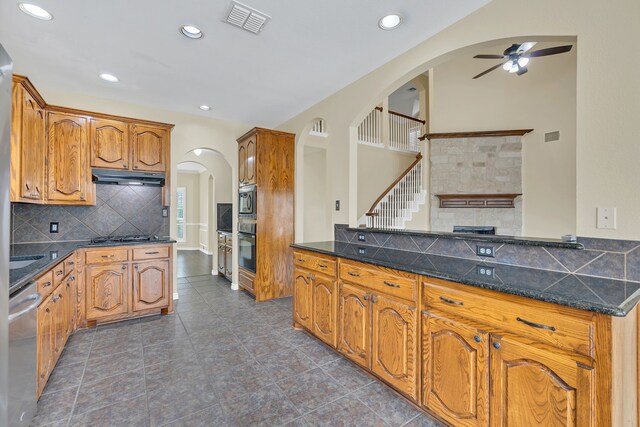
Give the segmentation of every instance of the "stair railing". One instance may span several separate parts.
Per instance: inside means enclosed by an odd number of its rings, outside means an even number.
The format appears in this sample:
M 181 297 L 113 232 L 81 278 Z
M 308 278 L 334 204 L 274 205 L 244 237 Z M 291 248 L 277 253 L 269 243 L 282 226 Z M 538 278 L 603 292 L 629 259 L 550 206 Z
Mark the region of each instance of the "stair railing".
M 419 137 L 424 134 L 426 121 L 389 110 L 389 145 L 390 149 L 395 150 L 415 152 L 420 152 L 420 142 Z
M 376 107 L 369 113 L 358 127 L 357 133 L 358 141 L 360 143 L 383 147 L 382 134 L 382 107 Z

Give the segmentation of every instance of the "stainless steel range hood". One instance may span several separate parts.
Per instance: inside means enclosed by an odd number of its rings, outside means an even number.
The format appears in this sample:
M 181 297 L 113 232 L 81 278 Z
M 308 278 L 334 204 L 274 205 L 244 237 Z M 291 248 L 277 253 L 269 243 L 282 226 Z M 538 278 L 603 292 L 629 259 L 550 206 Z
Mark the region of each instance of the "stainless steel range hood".
M 165 182 L 165 173 L 160 173 L 116 170 L 98 169 L 92 169 L 92 181 L 97 184 L 128 185 L 161 186 L 164 186 Z

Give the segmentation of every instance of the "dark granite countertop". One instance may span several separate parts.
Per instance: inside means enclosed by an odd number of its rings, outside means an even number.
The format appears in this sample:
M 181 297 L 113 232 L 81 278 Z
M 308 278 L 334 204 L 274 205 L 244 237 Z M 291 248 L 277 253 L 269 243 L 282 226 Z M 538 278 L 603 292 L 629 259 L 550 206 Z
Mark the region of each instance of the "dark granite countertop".
M 157 240 L 136 242 L 120 242 L 93 244 L 89 241 L 62 242 L 40 243 L 28 243 L 12 244 L 10 247 L 10 254 L 11 260 L 29 259 L 34 256 L 42 256 L 42 258 L 23 268 L 10 270 L 9 289 L 11 294 L 18 291 L 32 279 L 53 266 L 70 255 L 77 249 L 84 248 L 119 246 L 144 245 L 148 245 L 168 243 L 176 243 L 175 240 L 161 238 Z
M 431 237 L 464 240 L 470 240 L 495 243 L 507 243 L 516 245 L 539 246 L 574 249 L 584 249 L 584 245 L 579 242 L 566 242 L 560 239 L 555 239 L 528 237 L 500 235 L 477 234 L 469 233 L 438 232 L 432 231 L 410 230 L 384 229 L 358 227 L 360 228 L 345 227 L 346 230 L 354 232 L 366 232 L 381 233 Z
M 330 241 L 294 244 L 292 247 L 340 257 L 423 275 L 452 281 L 468 285 L 557 304 L 593 312 L 622 317 L 627 315 L 640 300 L 640 283 L 544 270 L 483 262 L 451 257 L 434 255 Z M 494 268 L 494 277 L 480 274 L 480 268 L 490 266 Z

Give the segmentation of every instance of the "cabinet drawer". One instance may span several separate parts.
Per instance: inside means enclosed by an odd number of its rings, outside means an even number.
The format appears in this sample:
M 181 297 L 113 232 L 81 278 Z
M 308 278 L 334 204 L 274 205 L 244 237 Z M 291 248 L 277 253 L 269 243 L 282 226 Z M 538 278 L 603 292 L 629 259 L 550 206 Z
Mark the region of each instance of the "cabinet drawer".
M 37 290 L 42 296 L 42 302 L 49 295 L 50 295 L 54 288 L 55 288 L 54 284 L 53 275 L 53 270 L 51 270 L 39 277 L 36 281 L 37 286 Z
M 53 288 L 56 288 L 63 280 L 65 276 L 65 264 L 64 262 L 60 262 L 59 264 L 55 266 L 52 270 L 53 276 Z
M 115 262 L 128 261 L 128 250 L 125 248 L 104 248 L 102 249 L 98 249 L 86 250 L 85 255 L 85 262 L 88 264 L 102 264 Z
M 169 258 L 169 247 L 165 246 L 161 246 L 159 247 L 141 247 L 133 249 L 133 260 L 141 260 L 163 258 Z
M 417 281 L 414 275 L 393 270 L 382 267 L 367 267 L 363 264 L 349 261 L 342 261 L 340 265 L 340 279 L 344 281 L 355 283 L 375 291 L 381 292 L 408 300 L 415 301 L 417 297 Z
M 239 286 L 253 293 L 254 293 L 254 284 L 255 274 L 254 274 L 241 268 L 238 270 Z
M 223 234 L 218 234 L 218 241 L 219 243 L 223 243 L 224 244 L 226 236 Z
M 65 259 L 64 263 L 65 273 L 67 275 L 73 271 L 75 267 L 75 253 Z
M 331 276 L 336 276 L 336 261 L 334 258 L 318 256 L 300 252 L 294 252 L 294 265 L 319 272 Z
M 426 306 L 468 318 L 501 330 L 563 348 L 574 350 L 585 355 L 593 356 L 593 345 L 592 341 L 593 325 L 589 313 L 583 314 L 567 308 L 533 300 L 510 296 L 486 290 L 469 290 L 458 284 L 436 279 L 429 279 L 423 283 L 423 302 Z
M 233 237 L 230 235 L 226 235 L 225 238 L 225 244 L 228 245 L 232 245 L 232 243 Z

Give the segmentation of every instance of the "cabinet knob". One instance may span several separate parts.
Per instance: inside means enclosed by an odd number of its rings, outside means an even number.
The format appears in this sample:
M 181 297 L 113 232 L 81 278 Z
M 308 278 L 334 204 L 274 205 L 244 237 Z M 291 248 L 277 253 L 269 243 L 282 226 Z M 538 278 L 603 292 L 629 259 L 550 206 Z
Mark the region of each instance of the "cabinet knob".
M 475 335 L 474 338 L 474 340 L 478 343 L 480 343 L 482 340 L 480 336 L 479 335 Z
M 134 169 L 138 169 L 138 166 L 136 165 L 134 165 Z
M 501 348 L 501 344 L 499 342 L 495 342 L 494 341 L 493 346 L 495 349 L 499 349 Z
M 377 299 L 373 296 L 372 295 L 371 301 L 372 303 L 376 303 L 377 301 Z
M 50 280 L 49 282 L 45 282 L 42 286 L 44 289 L 44 287 L 48 287 L 52 285 L 52 283 Z
M 85 200 L 86 198 L 87 197 L 83 194 L 80 195 L 80 200 Z
M 140 268 L 138 267 L 140 266 L 136 265 L 133 267 L 137 270 Z
M 126 265 L 123 265 L 122 268 L 122 270 L 126 270 Z
M 366 301 L 369 300 L 369 296 L 367 295 L 366 295 L 362 298 Z

